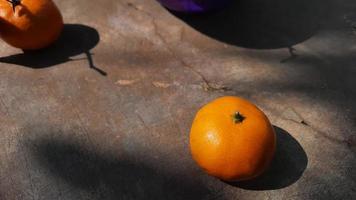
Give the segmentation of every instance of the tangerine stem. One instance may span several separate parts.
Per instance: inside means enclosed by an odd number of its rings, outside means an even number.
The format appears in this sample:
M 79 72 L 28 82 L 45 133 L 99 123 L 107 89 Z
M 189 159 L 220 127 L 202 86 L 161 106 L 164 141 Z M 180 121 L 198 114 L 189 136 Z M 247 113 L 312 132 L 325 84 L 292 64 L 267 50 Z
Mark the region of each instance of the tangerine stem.
M 12 4 L 13 11 L 15 14 L 15 10 L 16 6 L 21 5 L 21 0 L 5 0 Z
M 239 111 L 238 111 L 234 113 L 232 117 L 233 117 L 233 119 L 234 123 L 239 124 L 237 123 L 242 123 L 246 118 L 246 117 L 242 115 Z

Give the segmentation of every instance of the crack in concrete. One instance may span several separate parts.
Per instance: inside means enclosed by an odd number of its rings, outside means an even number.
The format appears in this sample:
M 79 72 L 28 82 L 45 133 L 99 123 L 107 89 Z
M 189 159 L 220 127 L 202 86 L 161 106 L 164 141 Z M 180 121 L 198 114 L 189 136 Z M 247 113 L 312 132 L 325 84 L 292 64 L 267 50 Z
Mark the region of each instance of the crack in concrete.
M 289 117 L 285 115 L 285 112 L 279 116 L 284 119 L 287 120 L 300 124 L 302 124 L 308 127 L 313 131 L 317 133 L 317 134 L 330 141 L 339 144 L 345 144 L 349 147 L 351 148 L 351 147 L 355 146 L 355 141 L 352 139 L 341 139 L 334 137 L 331 136 L 325 132 L 316 127 L 309 122 L 306 121 L 295 109 L 291 108 L 290 107 L 290 111 L 297 116 L 295 117 Z
M 172 49 L 162 34 L 160 34 L 159 29 L 154 16 L 153 16 L 149 13 L 145 11 L 141 8 L 130 2 L 129 1 L 126 5 L 136 10 L 141 12 L 145 15 L 149 17 L 150 17 L 153 28 L 155 34 L 159 39 L 166 47 L 167 51 L 178 61 L 182 64 L 181 65 L 193 72 L 196 75 L 200 77 L 200 78 L 203 82 L 202 88 L 206 91 L 218 91 L 222 92 L 229 91 L 232 89 L 226 86 L 214 83 L 211 83 L 202 73 L 197 70 L 183 59 L 178 56 L 176 52 Z M 182 40 L 184 32 L 184 28 L 180 35 L 180 40 Z
M 140 114 L 136 113 L 137 116 L 139 120 L 142 124 L 144 127 L 144 128 L 149 129 L 146 123 Z
M 355 146 L 356 145 L 354 140 L 350 138 L 348 139 L 341 139 L 334 137 L 331 136 L 325 132 L 320 130 L 316 127 L 311 125 L 308 125 L 314 132 L 319 133 L 317 134 L 328 140 L 335 143 L 340 144 L 345 144 L 350 148 Z
M 293 108 L 290 107 L 286 108 L 284 112 L 280 115 L 285 119 L 287 119 L 295 122 L 298 123 L 305 124 L 303 125 L 309 126 L 309 125 L 304 119 L 294 108 Z

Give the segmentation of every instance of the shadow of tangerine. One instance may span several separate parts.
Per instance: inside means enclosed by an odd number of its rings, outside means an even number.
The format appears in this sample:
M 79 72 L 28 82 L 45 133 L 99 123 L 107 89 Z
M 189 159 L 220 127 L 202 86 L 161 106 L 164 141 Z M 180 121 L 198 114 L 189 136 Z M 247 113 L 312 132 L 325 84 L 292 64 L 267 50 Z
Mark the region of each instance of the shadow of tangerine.
M 268 170 L 260 176 L 252 180 L 245 181 L 231 182 L 225 182 L 230 185 L 241 188 L 251 190 L 269 190 L 280 189 L 288 186 L 296 182 L 301 177 L 307 166 L 308 162 L 307 154 L 305 152 L 303 148 L 298 141 L 293 138 L 289 133 L 282 129 L 278 127 L 274 126 L 276 132 L 277 140 L 277 146 L 275 156 Z
M 208 36 L 223 42 L 241 47 L 257 49 L 270 49 L 290 47 L 306 40 L 312 36 L 318 29 L 323 14 L 327 13 L 329 3 L 319 0 L 312 1 L 308 0 L 273 0 L 269 1 L 263 0 L 239 0 L 233 2 L 228 8 L 219 12 L 208 13 L 201 15 L 190 15 L 174 12 L 171 13 L 198 31 Z
M 98 44 L 100 40 L 99 34 L 97 30 L 91 27 L 83 25 L 77 24 L 65 24 L 62 32 L 60 37 L 54 44 L 47 48 L 39 50 L 33 51 L 25 51 L 22 53 L 8 56 L 0 58 L 0 62 L 5 63 L 14 64 L 26 67 L 34 68 L 34 69 L 51 67 L 59 64 L 75 60 L 70 57 L 85 53 L 84 54 L 86 55 L 90 68 L 94 69 L 103 75 L 107 75 L 105 72 L 95 67 L 90 50 L 94 48 Z

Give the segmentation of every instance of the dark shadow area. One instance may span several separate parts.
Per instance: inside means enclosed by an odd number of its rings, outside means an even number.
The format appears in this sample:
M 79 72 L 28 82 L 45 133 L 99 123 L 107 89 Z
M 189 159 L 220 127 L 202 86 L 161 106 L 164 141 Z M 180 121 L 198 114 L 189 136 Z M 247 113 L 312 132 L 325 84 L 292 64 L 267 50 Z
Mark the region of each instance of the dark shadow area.
M 308 164 L 308 159 L 306 154 L 301 145 L 288 133 L 284 130 L 278 127 L 274 126 L 276 132 L 277 138 L 277 147 L 275 157 L 271 164 L 270 168 L 263 174 L 255 179 L 247 181 L 233 182 L 227 184 L 241 188 L 251 190 L 269 190 L 280 189 L 288 186 L 296 182 L 302 175 Z
M 47 139 L 38 141 L 31 145 L 31 149 L 39 163 L 46 168 L 48 168 L 54 176 L 64 180 L 73 187 L 73 192 L 77 191 L 84 190 L 93 194 L 97 192 L 99 196 L 94 199 L 150 199 L 154 200 L 161 199 L 204 199 L 210 192 L 201 182 L 188 177 L 189 175 L 185 177 L 179 177 L 160 169 L 159 163 L 157 163 L 158 168 L 149 166 L 141 161 L 135 161 L 125 158 L 120 158 L 109 155 L 103 155 L 92 151 L 80 145 L 69 142 L 51 139 Z M 105 194 L 102 194 L 102 189 L 104 189 Z
M 259 49 L 269 49 L 290 47 L 303 41 L 311 37 L 319 28 L 321 16 L 326 13 L 329 8 L 327 1 L 323 1 L 317 0 L 313 1 L 307 0 L 273 0 L 269 1 L 263 0 L 235 0 L 228 8 L 221 11 L 202 15 L 189 15 L 173 12 L 173 14 L 200 32 L 220 41 L 241 47 Z
M 62 32 L 60 37 L 54 44 L 47 48 L 39 50 L 33 51 L 25 51 L 20 54 L 12 55 L 0 58 L 0 63 L 7 63 L 14 64 L 37 69 L 51 67 L 66 62 L 76 60 L 71 58 L 72 57 L 81 54 L 85 54 L 88 61 L 89 67 L 97 71 L 103 75 L 106 75 L 106 73 L 95 66 L 93 62 L 92 55 L 89 50 L 93 49 L 99 42 L 100 38 L 99 34 L 97 30 L 91 27 L 83 25 L 77 24 L 65 24 Z

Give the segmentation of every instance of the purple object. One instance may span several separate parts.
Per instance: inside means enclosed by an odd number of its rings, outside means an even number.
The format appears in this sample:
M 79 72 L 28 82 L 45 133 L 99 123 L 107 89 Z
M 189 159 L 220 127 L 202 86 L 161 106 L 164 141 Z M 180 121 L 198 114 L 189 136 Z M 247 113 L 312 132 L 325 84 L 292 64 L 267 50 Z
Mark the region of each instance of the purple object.
M 205 11 L 215 10 L 223 7 L 227 5 L 231 0 L 158 0 L 161 4 L 171 10 L 177 11 L 179 12 L 196 13 L 207 12 Z

